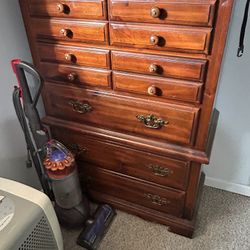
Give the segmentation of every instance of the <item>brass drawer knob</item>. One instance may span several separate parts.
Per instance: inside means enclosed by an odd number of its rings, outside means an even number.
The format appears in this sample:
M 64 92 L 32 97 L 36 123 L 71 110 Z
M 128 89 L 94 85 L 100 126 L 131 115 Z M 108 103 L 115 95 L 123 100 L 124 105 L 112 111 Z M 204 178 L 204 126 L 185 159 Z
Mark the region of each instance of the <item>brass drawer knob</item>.
M 72 110 L 75 112 L 83 114 L 91 111 L 92 109 L 92 107 L 87 103 L 83 103 L 79 101 L 72 100 L 67 103 L 72 106 Z
M 150 38 L 150 44 L 153 45 L 158 45 L 159 41 L 159 37 L 155 35 L 152 35 Z
M 152 73 L 157 73 L 159 68 L 158 65 L 154 64 L 151 64 L 149 67 L 149 72 Z
M 70 53 L 67 53 L 63 56 L 66 58 L 64 59 L 68 61 L 72 61 L 76 58 L 75 57 L 74 55 Z
M 60 34 L 65 37 L 69 37 L 73 34 L 71 30 L 69 29 L 64 29 L 64 28 L 60 30 Z
M 168 175 L 173 174 L 173 171 L 168 168 L 160 166 L 156 164 L 149 164 L 145 166 L 150 169 L 154 174 L 154 175 L 163 177 L 170 176 Z
M 65 5 L 60 3 L 59 2 L 56 6 L 57 11 L 60 13 L 64 13 L 66 8 L 65 9 Z
M 149 95 L 157 95 L 157 88 L 153 85 L 147 88 L 149 89 L 147 91 Z
M 74 82 L 77 78 L 77 74 L 75 73 L 70 73 L 67 75 L 67 79 L 71 82 Z
M 151 201 L 151 203 L 155 204 L 159 206 L 167 206 L 169 203 L 170 205 L 170 201 L 165 198 L 163 198 L 158 195 L 150 194 L 151 193 L 146 193 L 145 192 L 144 197 Z
M 157 18 L 160 17 L 161 11 L 158 7 L 153 7 L 150 12 L 150 13 L 153 18 Z
M 168 123 L 168 121 L 166 121 L 160 118 L 157 118 L 155 115 L 151 114 L 146 116 L 142 115 L 137 115 L 136 118 L 145 125 L 145 127 L 153 129 L 159 129 L 165 125 L 169 124 Z

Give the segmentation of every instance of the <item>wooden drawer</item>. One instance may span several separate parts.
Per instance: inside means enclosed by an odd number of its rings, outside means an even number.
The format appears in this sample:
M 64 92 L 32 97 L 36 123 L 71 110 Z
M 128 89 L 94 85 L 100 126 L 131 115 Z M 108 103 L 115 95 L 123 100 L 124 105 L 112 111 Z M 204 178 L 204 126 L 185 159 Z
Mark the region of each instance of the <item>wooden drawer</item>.
M 196 126 L 198 113 L 199 109 L 184 106 L 164 104 L 157 102 L 146 102 L 142 99 L 126 98 L 122 96 L 115 96 L 112 94 L 103 94 L 96 91 L 84 90 L 74 88 L 70 88 L 61 86 L 59 90 L 56 85 L 47 85 L 45 91 L 47 114 L 53 116 L 64 119 L 81 123 L 94 124 L 99 127 L 107 128 L 113 130 L 131 133 L 132 134 L 158 138 L 162 140 L 168 140 L 180 143 L 188 144 L 192 143 Z
M 190 102 L 200 102 L 201 96 L 202 84 L 194 82 L 185 81 L 169 79 L 166 78 L 152 77 L 145 76 L 133 74 L 128 74 L 116 72 L 113 72 L 113 86 L 115 90 L 120 91 L 130 92 L 132 93 L 161 98 L 173 99 L 178 100 Z
M 110 26 L 110 41 L 111 45 L 126 46 L 134 47 L 139 48 L 145 48 L 157 50 L 166 50 L 183 51 L 190 52 L 203 53 L 208 54 L 210 45 L 211 28 L 196 28 L 180 26 L 173 26 L 161 25 L 163 26 L 155 25 L 141 25 L 133 24 L 111 23 Z
M 189 163 L 184 161 L 172 159 L 171 158 L 158 156 L 138 150 L 134 150 L 126 147 L 119 146 L 114 144 L 98 141 L 98 138 L 89 138 L 70 130 L 52 128 L 53 139 L 55 138 L 62 142 L 70 148 L 79 153 L 78 158 L 77 159 L 106 169 L 138 178 L 161 185 L 173 187 L 178 189 L 185 190 L 188 181 L 189 173 Z
M 185 192 L 173 189 L 163 188 L 158 186 L 154 186 L 148 183 L 142 182 L 136 179 L 116 174 L 114 172 L 106 171 L 102 169 L 94 167 L 95 166 L 85 164 L 83 167 L 83 175 L 87 176 L 88 189 L 96 191 L 102 193 L 110 195 L 150 208 L 163 212 L 171 214 L 178 217 L 182 217 L 185 198 Z
M 106 68 L 106 69 L 110 68 L 109 50 L 94 49 L 68 46 L 66 46 L 51 44 L 39 43 L 38 47 L 40 59 L 43 62 L 53 62 L 73 65 L 77 65 L 91 67 Z
M 87 19 L 106 19 L 106 2 L 102 0 L 81 0 L 77 1 L 73 0 L 58 1 L 54 0 L 45 0 L 41 1 L 33 0 L 29 0 L 29 5 L 28 3 L 30 15 L 34 16 L 38 16 L 61 17 L 78 18 Z
M 42 19 L 32 18 L 32 25 L 33 31 L 38 38 L 47 38 L 55 40 L 70 41 L 81 42 L 96 43 L 100 43 L 104 44 L 107 43 L 107 23 L 97 22 L 71 21 L 62 20 L 56 19 Z
M 160 76 L 183 79 L 189 80 L 200 81 L 204 81 L 207 65 L 206 60 L 191 59 L 187 59 L 174 57 L 160 56 L 150 55 L 135 53 L 130 53 L 124 52 L 112 51 L 112 69 L 117 70 L 139 73 Z
M 189 0 L 184 1 L 176 0 L 147 0 L 142 1 L 138 0 L 110 0 L 110 16 L 111 20 L 116 21 L 146 22 L 150 23 L 167 24 L 184 24 L 191 25 L 208 26 L 212 26 L 215 13 L 215 6 L 216 0 L 207 0 L 203 1 Z
M 51 63 L 41 63 L 40 66 L 41 72 L 46 80 L 54 82 L 66 83 L 64 84 L 80 87 L 106 87 L 106 88 L 111 86 L 111 80 L 110 71 L 98 69 L 78 67 L 63 65 Z

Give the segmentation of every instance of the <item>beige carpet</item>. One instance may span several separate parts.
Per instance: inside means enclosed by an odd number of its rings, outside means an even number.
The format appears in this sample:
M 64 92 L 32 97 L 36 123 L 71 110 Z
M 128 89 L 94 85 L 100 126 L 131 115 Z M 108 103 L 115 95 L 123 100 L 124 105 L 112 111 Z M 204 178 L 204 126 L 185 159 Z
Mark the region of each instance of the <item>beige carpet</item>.
M 118 211 L 117 216 L 99 248 L 101 250 L 250 250 L 250 198 L 208 187 L 204 187 L 202 199 L 197 221 L 197 227 L 193 240 L 168 232 L 165 226 L 147 222 L 137 217 Z M 71 250 L 84 249 L 74 243 L 80 231 L 68 230 L 63 229 L 63 233 L 65 250 Z

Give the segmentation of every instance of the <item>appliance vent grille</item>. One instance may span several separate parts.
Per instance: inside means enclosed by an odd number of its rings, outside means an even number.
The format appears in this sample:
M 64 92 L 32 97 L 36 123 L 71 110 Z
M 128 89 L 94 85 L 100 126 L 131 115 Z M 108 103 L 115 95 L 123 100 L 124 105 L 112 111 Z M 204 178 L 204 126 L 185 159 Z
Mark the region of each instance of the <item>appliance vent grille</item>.
M 54 250 L 58 249 L 51 229 L 45 217 L 43 216 L 24 242 L 22 244 L 19 248 L 19 250 L 43 250 L 41 249 L 48 250 Z

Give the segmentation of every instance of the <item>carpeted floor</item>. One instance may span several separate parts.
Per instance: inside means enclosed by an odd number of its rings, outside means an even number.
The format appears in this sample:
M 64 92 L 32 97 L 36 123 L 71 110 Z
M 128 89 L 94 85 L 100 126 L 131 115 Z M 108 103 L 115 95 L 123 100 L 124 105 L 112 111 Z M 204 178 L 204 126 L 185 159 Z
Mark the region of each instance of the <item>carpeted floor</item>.
M 250 250 L 250 198 L 209 187 L 204 187 L 200 208 L 197 221 L 197 227 L 193 240 L 168 232 L 166 227 L 164 226 L 148 222 L 134 216 L 118 211 L 115 219 L 105 238 L 103 240 L 98 250 Z M 63 233 L 65 250 L 76 250 L 84 249 L 74 243 L 80 231 L 68 230 L 63 229 Z

